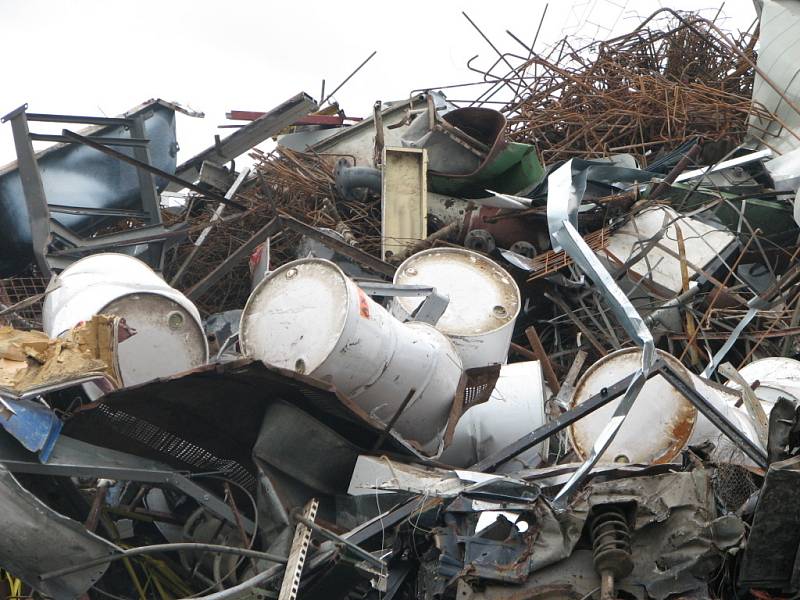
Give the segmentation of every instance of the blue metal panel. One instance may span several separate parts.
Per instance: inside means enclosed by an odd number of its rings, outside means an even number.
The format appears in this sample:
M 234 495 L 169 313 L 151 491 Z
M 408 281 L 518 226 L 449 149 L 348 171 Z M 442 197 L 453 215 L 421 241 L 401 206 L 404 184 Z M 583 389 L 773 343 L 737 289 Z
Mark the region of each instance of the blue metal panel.
M 22 399 L 18 400 L 6 399 L 6 403 L 11 407 L 15 414 L 8 418 L 0 417 L 0 425 L 22 444 L 30 452 L 38 452 L 41 462 L 46 463 L 60 434 L 63 424 L 52 410 L 34 401 Z

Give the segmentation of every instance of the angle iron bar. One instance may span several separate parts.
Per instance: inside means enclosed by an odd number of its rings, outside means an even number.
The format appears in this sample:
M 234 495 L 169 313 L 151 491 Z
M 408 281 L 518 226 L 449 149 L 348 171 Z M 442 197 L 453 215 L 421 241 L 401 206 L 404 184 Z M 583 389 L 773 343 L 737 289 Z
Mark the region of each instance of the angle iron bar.
M 755 443 L 744 435 L 731 421 L 693 387 L 671 366 L 665 362 L 661 361 L 655 365 L 654 370 L 658 371 L 664 378 L 683 395 L 707 418 L 724 434 L 741 449 L 757 464 L 765 470 L 768 466 L 767 453 Z
M 122 138 L 108 137 L 92 136 L 93 140 L 107 145 L 132 147 L 146 146 L 151 140 L 144 138 Z M 58 142 L 61 143 L 76 143 L 75 141 L 63 135 L 51 134 L 30 133 L 29 136 L 32 141 Z
M 316 228 L 306 224 L 282 212 L 279 217 L 282 225 L 299 233 L 310 237 L 320 242 L 331 249 L 358 262 L 370 270 L 388 278 L 393 278 L 396 269 L 391 265 L 357 248 L 321 232 Z
M 97 125 L 106 126 L 128 126 L 132 123 L 132 119 L 126 118 L 101 117 L 91 116 L 69 115 L 38 113 L 27 113 L 27 121 L 65 123 Z

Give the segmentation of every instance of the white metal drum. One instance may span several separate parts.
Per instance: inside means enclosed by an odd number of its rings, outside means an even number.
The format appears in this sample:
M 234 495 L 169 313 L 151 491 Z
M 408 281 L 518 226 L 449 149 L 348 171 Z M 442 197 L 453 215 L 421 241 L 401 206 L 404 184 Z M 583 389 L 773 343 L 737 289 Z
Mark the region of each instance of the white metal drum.
M 606 463 L 666 463 L 674 459 L 684 447 L 711 440 L 717 448 L 714 456 L 723 459 L 735 452 L 738 456 L 742 455 L 713 424 L 703 417 L 692 404 L 660 375 L 655 375 L 645 383 L 620 430 L 600 461 Z M 594 363 L 578 381 L 571 403 L 572 408 L 635 372 L 641 362 L 641 350 L 629 347 L 615 352 Z M 756 430 L 746 413 L 734 407 L 733 400 L 684 368 L 678 360 L 664 352 L 658 351 L 659 356 L 692 382 L 699 393 L 710 401 L 752 440 L 758 443 Z M 573 424 L 569 429 L 571 444 L 580 458 L 585 458 L 596 438 L 610 419 L 620 400 L 613 401 Z
M 759 384 L 754 391 L 755 395 L 761 400 L 767 414 L 780 396 L 784 397 L 800 405 L 800 361 L 783 357 L 768 357 L 750 363 L 738 370 L 747 383 L 754 384 L 757 380 Z M 727 384 L 734 389 L 738 389 L 737 385 L 731 382 Z
M 545 401 L 546 396 L 541 367 L 539 361 L 528 361 L 501 366 L 499 377 L 489 400 L 466 411 L 457 424 L 452 441 L 438 460 L 445 464 L 462 468 L 468 467 L 504 448 L 514 441 L 532 432 L 546 422 Z M 548 442 L 546 441 L 520 454 L 498 468 L 497 472 L 510 472 L 538 465 L 538 457 L 547 458 Z
M 330 381 L 343 393 L 381 422 L 388 424 L 409 394 L 412 398 L 393 428 L 404 438 L 413 442 L 427 455 L 438 454 L 451 407 L 463 370 L 457 353 L 448 338 L 429 325 L 414 322 L 403 324 L 370 298 L 331 261 L 309 258 L 291 262 L 272 272 L 255 288 L 244 309 L 240 329 L 240 339 L 244 353 L 272 365 Z
M 109 253 L 90 255 L 72 264 L 53 280 L 48 290 L 43 309 L 43 323 L 45 332 L 52 337 L 58 337 L 77 324 L 97 314 L 111 314 L 124 318 L 128 326 L 135 330 L 136 334 L 120 343 L 117 356 L 123 385 L 127 387 L 157 378 L 168 376 L 205 364 L 208 359 L 208 346 L 197 308 L 183 294 L 171 287 L 143 262 L 128 255 Z
M 461 248 L 434 248 L 415 254 L 403 262 L 395 272 L 394 284 L 429 285 L 450 296 L 448 308 L 436 324 L 436 328 L 450 337 L 459 353 L 465 369 L 506 363 L 514 325 L 521 308 L 520 291 L 512 277 L 500 266 L 483 255 Z M 418 297 L 395 297 L 391 312 L 400 319 L 406 319 L 423 301 Z

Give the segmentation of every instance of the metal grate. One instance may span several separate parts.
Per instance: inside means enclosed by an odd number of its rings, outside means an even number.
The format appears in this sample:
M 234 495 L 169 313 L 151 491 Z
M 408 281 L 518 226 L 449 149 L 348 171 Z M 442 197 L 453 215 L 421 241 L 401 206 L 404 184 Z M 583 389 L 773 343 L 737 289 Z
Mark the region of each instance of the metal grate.
M 16 304 L 33 296 L 44 293 L 48 283 L 47 279 L 40 277 L 21 276 L 9 278 L 0 279 L 0 310 Z M 27 322 L 32 327 L 36 329 L 42 329 L 42 313 L 43 299 L 15 312 L 16 316 Z M 0 317 L 0 325 L 10 321 L 6 318 Z
M 495 366 L 470 370 L 467 371 L 467 379 L 464 391 L 463 412 L 474 405 L 487 401 L 495 387 L 500 371 L 499 365 Z
M 470 386 L 465 389 L 464 398 L 464 405 L 465 409 L 470 407 L 474 404 L 482 402 L 487 394 L 490 394 L 495 386 L 485 383 L 474 386 Z
M 718 463 L 713 480 L 715 496 L 726 512 L 733 512 L 739 509 L 758 488 L 756 484 L 754 475 L 745 468 L 739 465 L 727 463 Z
M 144 445 L 158 453 L 184 464 L 195 471 L 208 472 L 217 472 L 222 476 L 241 485 L 252 492 L 256 490 L 256 481 L 250 472 L 236 461 L 229 459 L 222 459 L 205 449 L 165 430 L 153 424 L 133 416 L 123 411 L 113 409 L 101 403 L 97 408 L 110 427 L 117 433 Z

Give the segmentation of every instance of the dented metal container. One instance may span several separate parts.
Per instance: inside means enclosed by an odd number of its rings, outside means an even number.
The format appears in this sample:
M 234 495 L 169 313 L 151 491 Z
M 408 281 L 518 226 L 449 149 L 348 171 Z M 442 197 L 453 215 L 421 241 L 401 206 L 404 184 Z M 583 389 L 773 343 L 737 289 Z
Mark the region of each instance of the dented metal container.
M 519 288 L 510 274 L 492 260 L 478 253 L 459 248 L 435 248 L 420 252 L 406 259 L 398 268 L 394 277 L 394 284 L 424 285 L 432 286 L 449 297 L 448 307 L 435 327 L 450 338 L 458 351 L 465 369 L 506 363 L 515 321 L 521 309 L 521 298 Z M 401 319 L 409 318 L 422 302 L 421 297 L 395 297 L 391 313 Z
M 333 263 L 323 259 L 309 258 L 291 262 L 270 273 L 253 291 L 243 311 L 240 329 L 240 339 L 244 353 L 268 364 L 329 381 L 339 390 L 373 417 L 388 424 L 409 396 L 407 405 L 393 427 L 405 440 L 414 442 L 426 455 L 438 454 L 443 434 L 463 371 L 460 358 L 448 338 L 429 325 L 417 322 L 401 323 L 368 296 Z
M 521 438 L 546 423 L 545 404 L 546 395 L 541 366 L 537 360 L 503 365 L 489 400 L 466 411 L 459 420 L 451 443 L 438 460 L 447 465 L 466 468 L 500 451 L 511 442 Z M 499 466 L 497 472 L 512 472 L 520 469 L 537 467 L 548 454 L 548 440 L 516 456 L 511 460 Z
M 82 321 L 87 321 L 95 314 L 108 314 L 122 317 L 135 334 L 119 343 L 117 355 L 123 385 L 127 387 L 194 368 L 208 362 L 208 345 L 198 310 L 190 300 L 169 285 L 143 262 L 128 255 L 112 253 L 102 253 L 89 256 L 72 264 L 50 283 L 43 307 L 43 324 L 45 332 L 51 337 L 58 337 Z
M 621 428 L 600 461 L 604 463 L 632 463 L 653 464 L 670 462 L 688 445 L 698 445 L 710 440 L 716 447 L 715 456 L 723 460 L 735 455 L 741 457 L 742 453 L 676 389 L 660 375 L 655 375 L 645 383 Z M 635 372 L 641 364 L 641 351 L 636 348 L 627 348 L 612 353 L 593 364 L 577 382 L 571 403 L 572 408 Z M 748 437 L 758 445 L 758 437 L 755 427 L 746 413 L 734 406 L 736 398 L 713 387 L 689 371 L 674 357 L 659 350 L 659 357 L 693 383 L 697 391 L 711 402 Z M 582 460 L 587 456 L 595 440 L 609 421 L 620 400 L 618 399 L 598 409 L 569 427 L 569 437 L 572 446 Z

